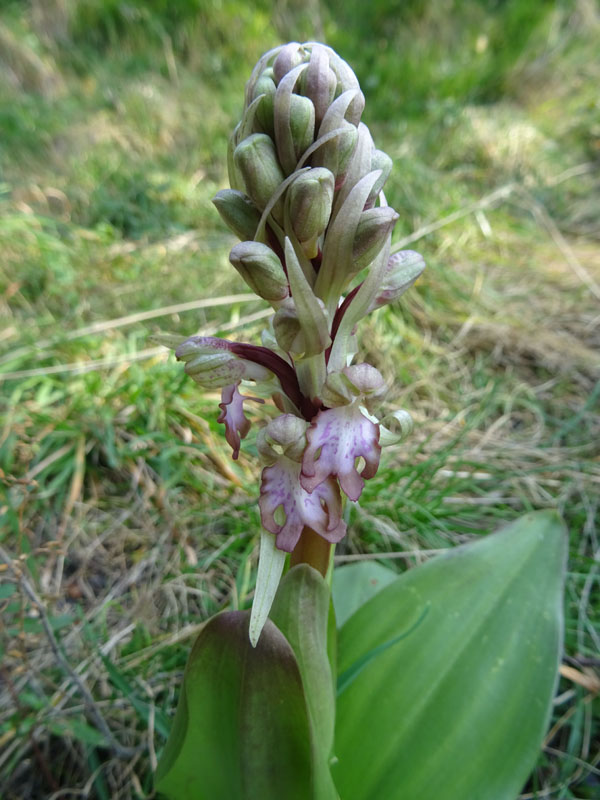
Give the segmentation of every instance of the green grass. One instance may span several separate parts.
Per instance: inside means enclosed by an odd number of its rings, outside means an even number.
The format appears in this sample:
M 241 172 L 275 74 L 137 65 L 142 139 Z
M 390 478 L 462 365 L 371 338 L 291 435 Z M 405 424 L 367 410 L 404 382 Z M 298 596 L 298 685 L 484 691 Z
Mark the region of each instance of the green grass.
M 149 798 L 156 755 L 162 747 L 188 648 L 200 622 L 219 609 L 250 605 L 256 565 L 258 465 L 252 431 L 238 463 L 231 462 L 216 413 L 218 397 L 202 394 L 173 361 L 150 353 L 149 334 L 164 329 L 190 334 L 201 328 L 242 335 L 243 319 L 264 307 L 244 300 L 141 320 L 134 315 L 174 304 L 247 293 L 226 257 L 233 241 L 209 201 L 226 183 L 225 144 L 241 110 L 244 83 L 261 51 L 287 39 L 325 38 L 356 69 L 367 98 L 365 120 L 396 165 L 385 193 L 401 216 L 394 236 L 424 253 L 428 270 L 399 307 L 380 312 L 362 327 L 364 349 L 392 385 L 387 403 L 411 410 L 417 429 L 408 442 L 387 451 L 382 467 L 349 515 L 349 534 L 338 550 L 341 556 L 441 549 L 493 530 L 529 509 L 557 507 L 570 525 L 571 547 L 566 598 L 565 663 L 580 681 L 562 677 L 550 741 L 523 796 L 527 798 L 593 798 L 599 790 L 600 733 L 594 713 L 600 652 L 597 521 L 600 492 L 599 221 L 600 116 L 598 110 L 600 19 L 592 2 L 353 2 L 261 3 L 185 1 L 171 14 L 165 2 L 55 1 L 51 4 L 6 2 L 0 17 L 0 124 L 0 382 L 0 545 L 14 566 L 0 567 L 0 795 L 3 799 L 61 797 L 68 788 L 99 798 Z M 71 668 L 80 675 L 117 742 L 141 749 L 132 757 L 114 757 L 71 676 L 50 646 L 41 610 Z M 27 577 L 39 603 L 22 591 L 13 568 Z M 389 560 L 402 570 L 427 556 L 419 555 Z M 244 337 L 258 337 L 260 322 L 244 325 Z

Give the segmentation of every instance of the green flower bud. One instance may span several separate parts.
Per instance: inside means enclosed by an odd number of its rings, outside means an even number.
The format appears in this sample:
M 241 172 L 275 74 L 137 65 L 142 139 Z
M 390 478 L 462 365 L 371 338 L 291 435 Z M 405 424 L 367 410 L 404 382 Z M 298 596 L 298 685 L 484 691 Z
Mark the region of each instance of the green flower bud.
M 212 201 L 226 225 L 242 240 L 253 239 L 260 220 L 260 213 L 249 198 L 241 192 L 231 189 L 226 189 L 218 192 Z
M 253 100 L 264 94 L 256 113 L 256 118 L 263 129 L 267 133 L 272 137 L 274 133 L 273 111 L 276 86 L 272 76 L 272 68 L 263 72 L 255 85 L 252 95 Z
M 304 339 L 297 311 L 292 298 L 289 298 L 282 303 L 273 318 L 273 329 L 278 346 L 286 353 L 300 353 L 304 352 Z
M 372 189 L 367 202 L 367 207 L 374 204 L 377 197 L 383 188 L 391 172 L 393 164 L 392 159 L 384 152 L 380 150 L 374 150 L 371 157 L 371 171 L 381 170 L 382 174 L 376 182 Z
M 309 98 L 296 94 L 292 94 L 290 98 L 290 126 L 296 158 L 298 161 L 305 151 L 313 142 L 315 131 L 315 109 L 313 104 Z
M 298 240 L 303 246 L 307 256 L 312 259 L 317 255 L 318 249 L 317 239 L 324 231 L 328 224 L 331 212 L 334 192 L 334 174 L 324 168 L 314 168 L 302 174 L 293 182 L 288 191 L 289 214 L 293 230 Z
M 316 152 L 312 158 L 312 163 L 326 168 L 336 176 L 336 189 L 342 184 L 356 146 L 358 138 L 357 127 L 343 120 L 340 126 L 344 130 L 339 135 L 323 144 Z
M 303 355 L 308 349 L 305 337 L 296 306 L 293 299 L 289 297 L 282 302 L 273 318 L 273 329 L 278 346 L 285 352 L 290 354 L 295 357 Z M 324 309 L 324 304 L 317 297 L 316 299 L 321 309 Z
M 266 245 L 256 241 L 244 241 L 233 247 L 229 257 L 232 264 L 254 292 L 262 298 L 270 302 L 278 302 L 289 296 L 288 280 L 280 260 L 273 250 Z
M 353 246 L 353 267 L 357 271 L 365 267 L 373 261 L 384 245 L 399 217 L 395 210 L 389 206 L 367 209 L 362 213 L 355 234 Z
M 285 177 L 278 161 L 273 141 L 267 134 L 251 134 L 236 147 L 234 154 L 234 162 L 244 181 L 247 193 L 258 208 L 262 211 Z M 274 208 L 274 215 L 279 217 L 280 203 L 277 213 Z
M 418 252 L 408 250 L 394 253 L 389 260 L 377 295 L 371 304 L 369 312 L 384 305 L 394 302 L 408 289 L 412 286 L 425 269 L 425 263 L 423 258 Z

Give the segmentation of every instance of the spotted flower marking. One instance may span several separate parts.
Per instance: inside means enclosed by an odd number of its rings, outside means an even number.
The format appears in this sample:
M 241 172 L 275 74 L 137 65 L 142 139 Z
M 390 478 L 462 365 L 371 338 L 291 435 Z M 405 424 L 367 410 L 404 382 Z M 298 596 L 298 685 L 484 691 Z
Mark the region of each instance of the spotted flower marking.
M 301 464 L 283 456 L 275 463 L 263 470 L 259 504 L 262 522 L 266 530 L 276 535 L 276 547 L 289 553 L 294 549 L 305 526 L 309 527 L 330 542 L 335 543 L 341 540 L 346 532 L 346 524 L 341 518 L 342 509 L 340 493 L 336 481 L 332 478 L 326 478 L 310 493 L 304 489 L 300 482 Z M 274 516 L 279 508 L 285 515 L 285 521 L 279 524 Z
M 356 403 L 320 411 L 313 420 L 306 434 L 308 443 L 303 457 L 300 481 L 306 492 L 313 492 L 325 482 L 337 476 L 342 490 L 353 501 L 359 500 L 364 484 L 364 480 L 374 476 L 378 468 L 381 448 L 379 444 L 379 426 L 366 417 Z M 360 475 L 356 467 L 356 461 L 360 456 L 364 459 L 365 465 Z

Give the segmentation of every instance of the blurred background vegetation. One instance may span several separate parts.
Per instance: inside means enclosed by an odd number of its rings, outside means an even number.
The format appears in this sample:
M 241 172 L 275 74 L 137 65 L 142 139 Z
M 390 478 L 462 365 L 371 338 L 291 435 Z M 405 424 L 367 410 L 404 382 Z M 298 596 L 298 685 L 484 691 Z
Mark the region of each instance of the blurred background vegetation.
M 411 440 L 389 451 L 358 507 L 349 509 L 349 532 L 339 555 L 379 554 L 400 571 L 424 559 L 423 550 L 446 548 L 488 532 L 528 510 L 557 506 L 570 526 L 571 550 L 566 597 L 566 649 L 552 728 L 523 798 L 593 798 L 600 792 L 597 707 L 599 658 L 600 344 L 600 11 L 590 0 L 216 0 L 2 0 L 0 11 L 0 792 L 2 798 L 151 798 L 153 769 L 165 739 L 188 649 L 201 621 L 221 608 L 250 606 L 255 570 L 258 474 L 252 433 L 239 463 L 231 463 L 215 411 L 218 398 L 201 392 L 147 337 L 159 328 L 187 334 L 202 331 L 256 339 L 265 307 L 250 299 L 226 257 L 233 242 L 209 200 L 226 182 L 226 141 L 242 109 L 243 85 L 260 53 L 285 40 L 324 40 L 354 67 L 367 98 L 365 119 L 376 141 L 396 161 L 386 197 L 401 215 L 393 238 L 423 252 L 429 269 L 400 306 L 381 311 L 362 326 L 364 348 L 392 385 L 388 404 L 409 408 L 417 424 Z

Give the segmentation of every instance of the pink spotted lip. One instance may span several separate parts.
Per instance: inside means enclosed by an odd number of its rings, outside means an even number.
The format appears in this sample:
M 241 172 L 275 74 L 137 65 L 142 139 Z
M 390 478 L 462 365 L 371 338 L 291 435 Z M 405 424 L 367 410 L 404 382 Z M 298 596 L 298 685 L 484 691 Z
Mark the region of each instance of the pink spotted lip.
M 381 448 L 379 442 L 379 426 L 364 416 L 356 404 L 319 411 L 306 433 L 308 444 L 303 457 L 300 481 L 306 492 L 314 492 L 324 481 L 336 476 L 344 493 L 353 501 L 359 500 L 365 481 L 376 474 L 379 463 Z M 356 460 L 359 456 L 364 459 L 365 465 L 360 475 L 356 467 Z
M 341 540 L 346 532 L 346 523 L 341 519 L 342 507 L 338 483 L 332 478 L 326 478 L 310 493 L 304 489 L 299 480 L 301 465 L 284 456 L 273 465 L 265 468 L 262 473 L 261 494 L 259 501 L 262 523 L 266 530 L 276 535 L 276 547 L 281 550 L 292 552 L 298 541 L 304 527 L 309 527 L 329 542 L 335 543 Z M 275 518 L 275 512 L 281 508 L 285 515 L 285 521 L 280 525 Z

